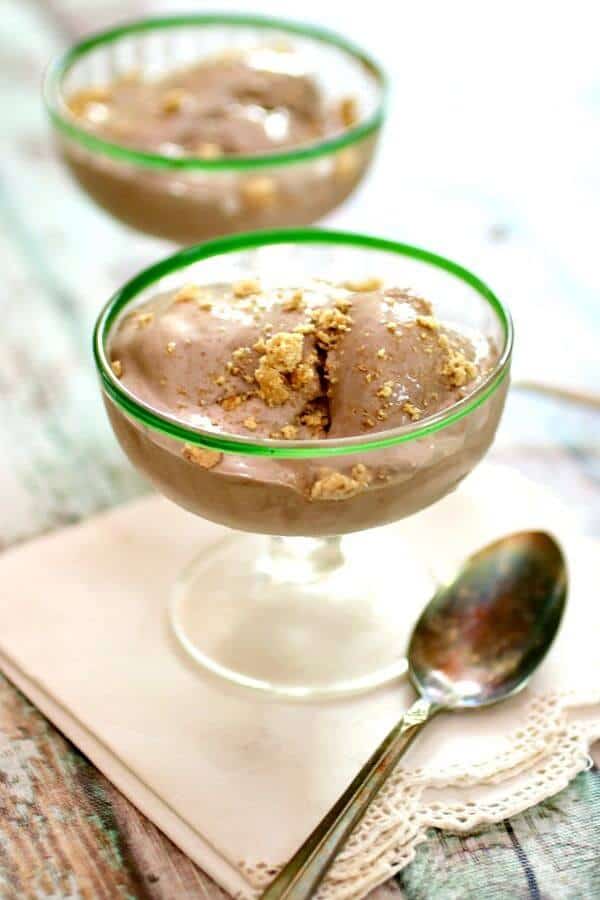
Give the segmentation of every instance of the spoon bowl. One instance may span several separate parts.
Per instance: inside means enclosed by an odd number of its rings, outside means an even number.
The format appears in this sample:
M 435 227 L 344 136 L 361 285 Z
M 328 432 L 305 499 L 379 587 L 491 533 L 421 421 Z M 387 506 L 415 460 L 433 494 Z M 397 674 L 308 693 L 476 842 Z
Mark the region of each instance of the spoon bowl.
M 485 706 L 502 700 L 524 687 L 549 648 L 558 629 L 566 603 L 567 572 L 564 557 L 556 542 L 545 532 L 526 531 L 503 538 L 485 547 L 469 558 L 455 578 L 438 590 L 417 622 L 408 649 L 410 679 L 421 697 L 446 708 L 460 708 Z

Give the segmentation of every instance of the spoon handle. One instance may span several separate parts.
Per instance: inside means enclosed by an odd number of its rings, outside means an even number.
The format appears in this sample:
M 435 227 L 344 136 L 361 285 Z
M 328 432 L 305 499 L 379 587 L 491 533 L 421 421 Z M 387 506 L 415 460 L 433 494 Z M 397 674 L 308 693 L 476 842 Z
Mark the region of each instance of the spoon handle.
M 328 813 L 261 896 L 261 900 L 306 900 L 313 897 L 318 886 L 358 822 L 366 812 L 370 804 L 393 771 L 398 761 L 413 740 L 433 715 L 440 711 L 440 707 L 424 699 L 419 699 L 409 709 L 403 717 L 391 731 Z

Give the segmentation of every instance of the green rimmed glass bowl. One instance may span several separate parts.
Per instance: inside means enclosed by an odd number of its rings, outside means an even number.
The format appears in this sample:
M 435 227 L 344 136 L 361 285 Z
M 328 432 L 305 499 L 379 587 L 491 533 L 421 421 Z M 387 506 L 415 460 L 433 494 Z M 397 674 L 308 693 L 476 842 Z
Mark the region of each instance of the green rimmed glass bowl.
M 427 562 L 393 524 L 434 503 L 455 488 L 485 454 L 494 438 L 506 397 L 512 349 L 512 324 L 507 310 L 482 281 L 455 263 L 421 249 L 372 237 L 314 229 L 256 233 L 221 239 L 182 251 L 139 274 L 111 299 L 98 319 L 93 344 L 105 402 L 113 429 L 130 460 L 169 498 L 194 513 L 229 527 L 219 545 L 193 561 L 174 587 L 170 619 L 182 646 L 201 664 L 232 681 L 283 696 L 309 697 L 357 692 L 387 681 L 406 670 L 402 652 L 414 612 L 418 611 L 433 587 Z M 138 400 L 112 372 L 109 356 L 110 335 L 121 317 L 154 294 L 187 283 L 205 284 L 250 278 L 276 279 L 281 272 L 281 283 L 298 284 L 313 276 L 338 281 L 377 275 L 390 285 L 409 286 L 432 301 L 441 320 L 482 332 L 497 346 L 497 362 L 474 392 L 443 412 L 397 429 L 337 440 L 283 441 L 225 435 L 190 426 Z M 340 500 L 311 498 L 310 485 L 327 470 L 350 476 L 359 463 L 378 476 L 355 494 Z M 209 469 L 191 460 L 190 448 L 206 449 L 220 456 Z
M 70 49 L 50 66 L 44 84 L 45 101 L 63 160 L 84 190 L 114 217 L 137 230 L 184 244 L 251 229 L 310 224 L 340 204 L 358 185 L 371 162 L 384 118 L 386 86 L 383 70 L 359 48 L 338 35 L 316 27 L 255 15 L 205 14 L 145 19 L 91 36 Z M 249 156 L 226 156 L 214 159 L 161 155 L 110 142 L 82 127 L 69 111 L 65 100 L 76 90 L 105 86 L 135 68 L 143 77 L 155 78 L 223 51 L 276 45 L 283 40 L 302 58 L 327 103 L 349 96 L 356 98 L 359 116 L 355 124 L 339 134 L 292 150 Z

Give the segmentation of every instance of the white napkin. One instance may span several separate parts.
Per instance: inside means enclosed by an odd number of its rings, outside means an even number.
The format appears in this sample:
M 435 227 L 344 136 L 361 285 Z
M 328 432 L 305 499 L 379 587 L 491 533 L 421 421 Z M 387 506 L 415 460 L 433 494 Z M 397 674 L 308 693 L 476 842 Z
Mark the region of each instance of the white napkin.
M 275 703 L 206 675 L 180 652 L 169 630 L 165 609 L 170 584 L 181 567 L 204 546 L 220 537 L 224 530 L 186 513 L 155 495 L 5 553 L 0 560 L 0 664 L 8 676 L 120 789 L 185 852 L 229 892 L 249 898 L 296 849 L 414 697 L 406 681 L 351 700 L 315 704 Z M 587 605 L 587 579 L 598 576 L 597 553 L 581 550 L 569 517 L 550 495 L 510 470 L 482 465 L 455 494 L 400 527 L 436 550 L 437 564 L 444 570 L 478 546 L 504 532 L 525 527 L 544 527 L 558 535 L 582 562 L 573 568 L 568 616 L 558 644 L 530 689 L 501 707 L 481 713 L 440 717 L 411 751 L 406 763 L 318 895 L 325 897 L 360 897 L 407 862 L 428 823 L 454 828 L 499 817 L 509 811 L 538 801 L 540 790 L 552 793 L 586 765 L 587 744 L 600 733 L 600 710 L 575 726 L 555 696 L 556 689 L 588 689 L 571 702 L 600 702 L 600 674 L 589 680 L 600 619 L 595 602 Z M 552 777 L 535 775 L 537 764 L 555 747 L 562 763 Z M 529 773 L 537 790 L 523 790 Z

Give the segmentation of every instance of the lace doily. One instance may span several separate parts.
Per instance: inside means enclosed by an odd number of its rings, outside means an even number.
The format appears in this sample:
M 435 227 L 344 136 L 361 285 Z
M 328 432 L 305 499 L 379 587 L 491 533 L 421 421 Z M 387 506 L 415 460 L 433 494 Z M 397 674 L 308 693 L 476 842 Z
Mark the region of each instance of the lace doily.
M 580 602 L 569 604 L 566 619 L 554 648 L 530 687 L 520 695 L 489 711 L 442 715 L 433 722 L 410 750 L 350 839 L 316 896 L 317 900 L 357 900 L 406 866 L 431 827 L 462 834 L 513 816 L 561 791 L 569 781 L 591 764 L 589 749 L 600 736 L 600 673 L 595 662 L 594 642 L 600 632 L 600 614 L 593 603 L 584 608 L 586 591 L 570 591 Z M 592 580 L 592 565 L 598 549 L 591 542 L 569 554 L 571 581 Z M 273 878 L 280 866 L 265 864 L 257 866 L 240 865 L 257 895 Z

